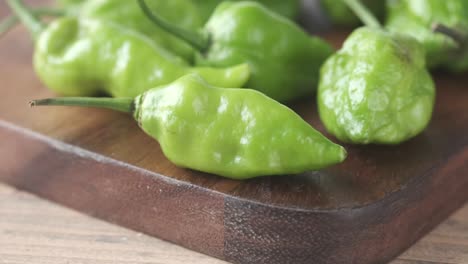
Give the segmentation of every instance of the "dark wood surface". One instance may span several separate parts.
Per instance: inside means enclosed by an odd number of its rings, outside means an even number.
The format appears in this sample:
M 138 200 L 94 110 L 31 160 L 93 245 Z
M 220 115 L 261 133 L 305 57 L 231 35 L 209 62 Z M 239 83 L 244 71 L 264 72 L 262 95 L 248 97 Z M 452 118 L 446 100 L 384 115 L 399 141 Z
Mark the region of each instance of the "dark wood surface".
M 226 262 L 182 248 L 179 246 L 95 219 L 44 200 L 33 195 L 16 190 L 0 183 L 0 264 L 23 264 L 27 263 L 42 264 L 152 264 L 225 264 Z M 457 212 L 395 260 L 390 264 L 468 264 L 468 204 Z
M 435 75 L 438 88 L 437 106 L 432 123 L 425 133 L 402 145 L 394 147 L 367 146 L 363 147 L 347 146 L 350 158 L 343 164 L 326 170 L 292 176 L 268 177 L 242 182 L 225 179 L 176 167 L 164 158 L 157 142 L 143 134 L 129 116 L 104 110 L 69 108 L 43 108 L 31 109 L 26 105 L 29 100 L 53 95 L 44 88 L 34 74 L 31 64 L 32 45 L 24 29 L 16 29 L 0 41 L 0 78 L 1 82 L 0 117 L 0 180 L 94 216 L 171 241 L 191 249 L 236 263 L 377 263 L 389 260 L 413 243 L 468 200 L 468 134 L 468 76 Z M 310 98 L 291 106 L 322 132 L 322 127 L 317 117 L 314 99 Z M 344 35 L 331 34 L 326 37 L 338 44 Z M 0 15 L 6 11 L 3 1 L 0 5 Z

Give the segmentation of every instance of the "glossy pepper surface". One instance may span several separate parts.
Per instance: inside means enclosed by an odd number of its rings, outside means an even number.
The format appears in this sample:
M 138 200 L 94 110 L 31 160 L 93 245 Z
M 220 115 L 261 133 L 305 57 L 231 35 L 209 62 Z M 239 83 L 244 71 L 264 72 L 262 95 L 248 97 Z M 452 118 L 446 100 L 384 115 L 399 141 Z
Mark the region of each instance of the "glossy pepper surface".
M 278 101 L 287 101 L 314 94 L 318 80 L 319 68 L 326 58 L 330 56 L 333 50 L 329 44 L 317 37 L 311 36 L 295 24 L 281 16 L 252 1 L 242 1 L 238 2 L 223 2 L 216 9 L 204 28 L 203 33 L 193 32 L 184 32 L 178 35 L 195 46 L 200 52 L 196 59 L 196 65 L 226 67 L 242 63 L 249 63 L 252 74 L 246 86 L 258 90 Z M 147 12 L 149 17 L 161 26 L 162 21 L 155 15 Z M 174 32 L 174 25 L 164 25 L 170 31 Z M 139 3 L 144 7 L 144 0 Z
M 205 27 L 205 32 L 210 36 L 211 44 L 202 55 L 197 57 L 199 65 L 204 65 L 224 67 L 246 62 L 251 66 L 252 74 L 247 86 L 258 90 L 279 101 L 287 101 L 314 94 L 318 81 L 319 68 L 325 60 L 333 51 L 330 45 L 321 39 L 310 35 L 288 20 L 268 10 L 258 3 L 244 1 L 240 2 L 224 2 L 218 6 Z
M 409 34 L 418 39 L 426 47 L 428 65 L 433 68 L 436 67 L 443 67 L 456 72 L 468 70 L 468 45 L 465 43 L 457 43 L 457 41 L 449 36 L 433 32 L 431 29 L 435 23 L 439 23 L 461 33 L 464 37 L 466 42 L 468 42 L 468 0 L 393 0 L 387 2 L 388 10 L 388 18 L 386 23 L 386 27 L 393 32 L 399 32 Z
M 300 0 L 259 0 L 255 1 L 264 5 L 271 10 L 288 18 L 293 20 L 297 18 L 300 10 Z M 206 22 L 210 17 L 217 6 L 224 1 L 222 0 L 191 0 L 198 8 L 200 14 Z
M 81 96 L 94 95 L 104 92 L 116 97 L 134 97 L 152 87 L 167 84 L 189 73 L 197 73 L 204 77 L 208 82 L 221 87 L 242 87 L 249 77 L 250 72 L 249 67 L 245 64 L 228 68 L 191 67 L 183 60 L 157 45 L 150 39 L 139 33 L 122 27 L 116 24 L 98 20 L 65 17 L 54 21 L 45 29 L 31 14 L 26 12 L 20 1 L 16 0 L 8 1 L 14 10 L 18 12 L 22 20 L 28 25 L 37 40 L 34 57 L 34 64 L 37 74 L 48 87 L 56 92 L 68 96 Z
M 158 27 L 149 21 L 142 12 L 136 0 L 91 0 L 84 3 L 81 8 L 80 15 L 81 17 L 114 22 L 141 33 L 152 39 L 166 49 L 180 56 L 189 61 L 193 60 L 194 51 L 192 47 Z M 202 27 L 203 23 L 196 6 L 190 0 L 150 0 L 147 4 L 151 10 L 159 12 L 164 19 L 170 22 L 177 23 L 182 27 L 189 30 L 196 30 Z
M 378 27 L 363 27 L 354 31 L 345 42 L 342 49 L 326 61 L 321 70 L 321 76 L 318 94 L 319 115 L 327 130 L 342 141 L 359 144 L 398 144 L 415 136 L 423 131 L 430 121 L 434 107 L 435 95 L 435 87 L 425 63 L 425 51 L 423 46 L 415 39 L 408 35 L 387 32 Z
M 321 0 L 321 5 L 325 12 L 328 16 L 332 24 L 345 27 L 355 27 L 361 24 L 360 20 L 354 13 L 343 1 L 339 0 Z M 367 8 L 371 10 L 373 14 L 379 18 L 383 18 L 385 14 L 385 0 L 363 0 L 362 2 Z
M 115 97 L 134 97 L 152 87 L 167 84 L 188 73 L 197 73 L 201 75 L 214 85 L 222 87 L 241 87 L 249 78 L 249 69 L 247 65 L 242 65 L 224 69 L 204 67 L 190 67 L 186 62 L 160 47 L 149 39 L 139 34 L 110 23 L 92 20 L 78 20 L 74 18 L 64 18 L 53 22 L 38 40 L 34 57 L 34 64 L 37 73 L 49 88 L 64 95 L 90 95 L 95 94 L 101 89 Z
M 132 100 L 93 98 L 95 99 L 84 99 L 64 98 L 33 102 L 38 105 L 74 105 L 106 107 L 127 112 L 132 111 L 141 128 L 149 135 L 158 140 L 166 157 L 176 165 L 235 179 L 245 179 L 259 176 L 296 173 L 323 168 L 343 161 L 347 153 L 342 147 L 331 142 L 308 124 L 290 109 L 254 90 L 246 89 L 229 89 L 217 88 L 209 85 L 197 75 L 187 75 L 171 84 L 148 91 Z

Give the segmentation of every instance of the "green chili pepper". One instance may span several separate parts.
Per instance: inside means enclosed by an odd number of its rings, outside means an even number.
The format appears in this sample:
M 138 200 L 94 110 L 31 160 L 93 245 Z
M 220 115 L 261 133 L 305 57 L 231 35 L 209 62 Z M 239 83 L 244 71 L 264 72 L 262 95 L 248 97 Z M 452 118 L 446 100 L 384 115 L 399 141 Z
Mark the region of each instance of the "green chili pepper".
M 211 86 L 197 75 L 187 75 L 169 85 L 150 90 L 134 99 L 86 98 L 68 98 L 33 101 L 31 105 L 70 105 L 103 107 L 125 112 L 131 112 L 143 130 L 152 137 L 158 140 L 166 157 L 176 165 L 235 179 L 245 179 L 259 176 L 291 174 L 320 169 L 343 161 L 347 156 L 344 148 L 331 142 L 308 124 L 289 108 L 256 91 L 248 89 L 224 89 Z
M 20 0 L 9 0 L 8 2 L 37 39 L 34 61 L 36 72 L 47 86 L 58 93 L 69 96 L 79 96 L 94 95 L 100 92 L 105 92 L 116 97 L 135 97 L 151 87 L 167 84 L 188 73 L 198 73 L 211 84 L 222 87 L 242 87 L 249 78 L 250 71 L 248 65 L 244 64 L 223 69 L 191 67 L 183 60 L 162 48 L 143 35 L 121 27 L 116 24 L 88 19 L 79 20 L 75 18 L 62 18 L 53 22 L 46 28 L 39 22 L 25 9 Z
M 417 0 L 394 0 L 388 2 L 388 18 L 385 26 L 392 32 L 399 32 L 409 34 L 413 36 L 423 43 L 426 49 L 428 65 L 432 68 L 437 67 L 443 67 L 456 72 L 464 71 L 468 70 L 468 0 Z M 452 32 L 460 32 L 460 38 L 453 38 L 453 34 L 446 35 L 434 33 L 430 28 L 436 23 L 441 24 Z M 448 32 L 445 29 L 442 33 Z
M 355 27 L 361 24 L 360 20 L 353 12 L 343 1 L 339 0 L 321 0 L 322 7 L 332 23 L 335 25 L 347 27 Z M 379 18 L 383 18 L 385 13 L 385 0 L 363 0 L 362 3 L 369 9 Z
M 194 52 L 193 48 L 178 38 L 175 37 L 151 23 L 143 14 L 136 0 L 92 0 L 84 3 L 81 9 L 80 16 L 87 18 L 109 21 L 114 22 L 131 29 L 142 33 L 149 37 L 166 49 L 180 56 L 189 61 L 193 61 Z M 150 9 L 159 12 L 164 19 L 173 23 L 177 23 L 182 27 L 188 30 L 197 30 L 203 26 L 202 19 L 198 13 L 197 8 L 191 1 L 185 0 L 152 0 L 148 2 Z
M 261 3 L 273 11 L 286 17 L 293 20 L 297 18 L 300 10 L 300 0 L 257 0 L 256 2 Z M 198 8 L 200 14 L 204 20 L 204 22 L 208 20 L 215 9 L 219 4 L 223 2 L 223 0 L 192 0 Z
M 290 19 L 296 19 L 300 12 L 300 0 L 255 0 L 255 1 L 263 4 L 273 11 L 286 17 Z M 203 21 L 207 21 L 216 7 L 216 6 L 226 0 L 183 0 L 179 1 L 181 5 L 184 3 L 189 6 L 195 6 L 197 10 L 197 14 Z M 87 1 L 83 0 L 57 0 L 61 6 L 74 8 L 79 7 L 84 4 L 95 1 L 96 0 L 91 0 Z M 169 12 L 168 10 L 168 14 L 174 15 L 181 14 L 177 8 L 175 8 Z M 134 0 L 119 0 L 115 2 L 119 2 L 123 5 Z M 160 10 L 154 10 L 159 12 L 162 15 L 167 15 L 164 13 Z M 168 5 L 173 0 L 165 0 Z M 149 1 L 151 5 L 154 0 L 153 0 Z M 183 15 L 178 17 L 184 19 Z M 230 0 L 233 1 L 240 1 L 238 0 Z
M 225 67 L 248 62 L 252 71 L 252 75 L 246 87 L 258 90 L 279 101 L 287 101 L 311 95 L 315 92 L 318 79 L 319 68 L 325 59 L 333 52 L 329 44 L 319 38 L 311 36 L 290 21 L 270 11 L 261 5 L 252 1 L 230 2 L 225 2 L 219 5 L 205 26 L 203 32 L 188 31 L 167 22 L 155 15 L 148 9 L 143 0 L 138 1 L 150 19 L 163 28 L 185 40 L 200 51 L 195 64 L 220 67 Z
M 269 8 L 271 10 L 285 17 L 293 20 L 297 19 L 300 13 L 301 5 L 301 0 L 255 0 L 258 2 Z
M 365 9 L 355 0 L 347 0 L 350 4 L 363 18 L 370 27 L 363 27 L 353 32 L 345 42 L 342 49 L 326 61 L 321 70 L 321 76 L 318 94 L 318 102 L 320 117 L 329 132 L 341 140 L 347 142 L 362 144 L 376 143 L 381 144 L 398 144 L 415 136 L 423 131 L 430 121 L 434 106 L 435 94 L 434 84 L 425 64 L 425 54 L 424 47 L 415 39 L 408 35 L 387 32 L 380 28 L 378 22 L 366 13 Z
M 116 0 L 93 0 L 91 1 L 83 1 L 78 11 L 68 12 L 72 15 L 80 16 L 80 18 L 86 18 L 109 21 L 139 32 L 150 38 L 161 46 L 190 62 L 193 62 L 194 49 L 183 41 L 175 37 L 151 23 L 143 14 L 138 4 L 135 0 L 128 1 Z M 179 24 L 188 30 L 196 30 L 202 27 L 203 23 L 196 6 L 190 0 L 151 0 L 148 7 L 152 10 L 156 10 L 161 13 L 163 18 L 169 21 Z M 48 9 L 40 8 L 42 9 L 32 10 L 34 14 L 40 16 L 44 15 L 63 16 L 67 12 L 63 10 Z M 11 16 L 0 25 L 0 35 L 6 32 L 18 22 L 17 16 Z

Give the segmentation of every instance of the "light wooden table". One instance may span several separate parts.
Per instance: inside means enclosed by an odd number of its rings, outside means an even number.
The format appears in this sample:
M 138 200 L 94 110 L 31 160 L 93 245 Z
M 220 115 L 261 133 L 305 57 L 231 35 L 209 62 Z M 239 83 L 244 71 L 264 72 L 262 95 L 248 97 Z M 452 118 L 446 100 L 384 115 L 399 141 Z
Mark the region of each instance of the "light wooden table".
M 84 215 L 4 185 L 0 183 L 0 264 L 112 264 L 141 264 L 145 263 L 184 264 L 203 264 L 226 263 L 215 259 L 148 236 L 107 223 Z M 468 205 L 467 205 L 392 263 L 393 264 L 468 264 Z

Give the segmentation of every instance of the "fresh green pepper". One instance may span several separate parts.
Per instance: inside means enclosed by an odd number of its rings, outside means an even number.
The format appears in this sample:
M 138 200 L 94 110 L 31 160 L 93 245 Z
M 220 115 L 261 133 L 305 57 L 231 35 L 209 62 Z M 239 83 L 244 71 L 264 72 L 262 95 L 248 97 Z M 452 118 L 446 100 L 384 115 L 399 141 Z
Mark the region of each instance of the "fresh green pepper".
M 426 67 L 424 47 L 415 39 L 408 35 L 387 32 L 378 26 L 378 21 L 369 19 L 366 23 L 374 26 L 360 28 L 353 32 L 345 42 L 342 49 L 326 61 L 322 68 L 318 94 L 318 104 L 320 117 L 328 131 L 342 141 L 360 144 L 376 143 L 381 144 L 398 144 L 415 136 L 423 131 L 430 121 L 434 106 L 435 94 L 434 84 Z M 359 5 L 356 0 L 349 0 L 348 2 Z
M 193 61 L 194 52 L 193 48 L 178 38 L 175 37 L 151 23 L 142 12 L 136 0 L 93 0 L 91 1 L 86 1 L 82 6 L 80 13 L 81 17 L 114 22 L 128 28 L 139 32 L 149 37 L 166 49 L 180 56 L 189 61 Z M 195 5 L 191 1 L 185 0 L 152 0 L 148 2 L 150 10 L 159 12 L 164 19 L 173 23 L 177 23 L 182 27 L 188 30 L 196 30 L 202 27 L 203 23 Z
M 318 80 L 319 68 L 326 58 L 333 52 L 329 44 L 317 37 L 311 36 L 292 22 L 274 13 L 257 3 L 249 1 L 231 2 L 225 2 L 219 5 L 205 26 L 203 32 L 190 32 L 167 22 L 154 15 L 146 6 L 143 0 L 138 1 L 150 19 L 163 28 L 187 41 L 200 51 L 196 59 L 196 65 L 201 65 L 221 67 L 225 67 L 248 62 L 252 71 L 252 75 L 246 86 L 258 90 L 279 101 L 287 101 L 314 94 Z
M 343 1 L 339 0 L 321 0 L 322 7 L 332 23 L 332 24 L 345 27 L 356 27 L 362 24 L 360 20 L 353 12 Z M 363 0 L 362 3 L 373 12 L 375 16 L 379 18 L 383 18 L 385 14 L 385 0 Z
M 457 72 L 468 70 L 468 45 L 465 44 L 468 42 L 468 0 L 393 0 L 387 2 L 388 10 L 388 18 L 385 26 L 391 31 L 409 34 L 413 36 L 423 43 L 426 49 L 428 65 L 432 68 L 437 67 L 442 67 Z M 462 36 L 460 40 L 449 36 L 432 32 L 431 27 L 437 23 L 441 24 L 452 31 L 460 32 Z
M 190 67 L 186 62 L 161 47 L 143 35 L 121 27 L 119 25 L 103 21 L 70 17 L 61 18 L 53 22 L 46 28 L 33 16 L 25 9 L 20 0 L 9 0 L 8 2 L 37 39 L 34 57 L 34 64 L 37 74 L 50 89 L 67 96 L 86 96 L 104 92 L 116 97 L 134 97 L 152 87 L 167 84 L 188 73 L 198 73 L 211 84 L 222 87 L 242 87 L 249 78 L 250 72 L 248 65 L 244 64 L 227 68 Z
M 128 1 L 116 0 L 94 0 L 90 1 L 75 1 L 81 4 L 71 12 L 66 4 L 67 8 L 63 10 L 44 8 L 32 10 L 35 15 L 43 16 L 44 15 L 62 16 L 66 14 L 80 16 L 80 18 L 88 18 L 96 20 L 100 20 L 109 21 L 139 32 L 150 38 L 161 46 L 190 62 L 193 62 L 194 53 L 194 49 L 189 45 L 151 23 L 143 14 L 138 4 L 135 0 Z M 153 0 L 149 2 L 149 8 L 161 13 L 163 18 L 174 23 L 178 23 L 184 28 L 188 30 L 197 30 L 203 26 L 201 17 L 198 13 L 197 7 L 189 0 Z M 0 35 L 6 32 L 18 22 L 17 16 L 12 16 L 0 24 Z
M 275 12 L 283 16 L 292 20 L 296 20 L 298 17 L 300 13 L 301 5 L 301 0 L 255 0 L 258 2 L 262 4 L 270 9 Z
M 255 1 L 261 3 L 267 7 L 271 10 L 288 18 L 293 20 L 297 18 L 300 10 L 300 0 L 257 0 Z M 223 0 L 192 0 L 198 8 L 200 14 L 205 22 L 209 19 L 215 9 L 219 4 L 223 2 Z M 237 0 L 231 1 L 233 2 Z
M 260 3 L 266 6 L 273 11 L 290 19 L 295 20 L 298 16 L 300 12 L 300 0 L 253 0 Z M 195 6 L 197 15 L 204 21 L 208 20 L 212 13 L 219 4 L 227 0 L 179 0 L 177 5 L 181 5 L 184 3 L 189 6 Z M 57 0 L 60 6 L 71 8 L 75 8 L 79 7 L 84 4 L 95 1 L 96 0 Z M 179 15 L 178 19 L 179 18 L 185 19 L 184 18 L 177 7 L 166 13 L 174 16 Z M 124 5 L 135 0 L 119 0 L 115 2 L 119 2 Z M 167 15 L 160 10 L 154 10 L 163 15 Z M 163 0 L 168 4 L 173 0 Z M 152 0 L 147 3 L 151 4 L 156 0 Z M 238 0 L 228 0 L 231 1 L 240 1 Z
M 47 99 L 32 102 L 32 105 L 70 105 L 104 107 L 126 112 L 131 112 L 142 129 L 149 135 L 158 140 L 166 157 L 176 165 L 235 179 L 245 179 L 259 176 L 293 174 L 320 169 L 343 161 L 347 157 L 344 148 L 331 142 L 317 131 L 290 109 L 254 90 L 246 89 L 224 89 L 211 86 L 198 76 L 193 74 L 183 77 L 171 84 L 147 91 L 134 99 L 80 98 Z

